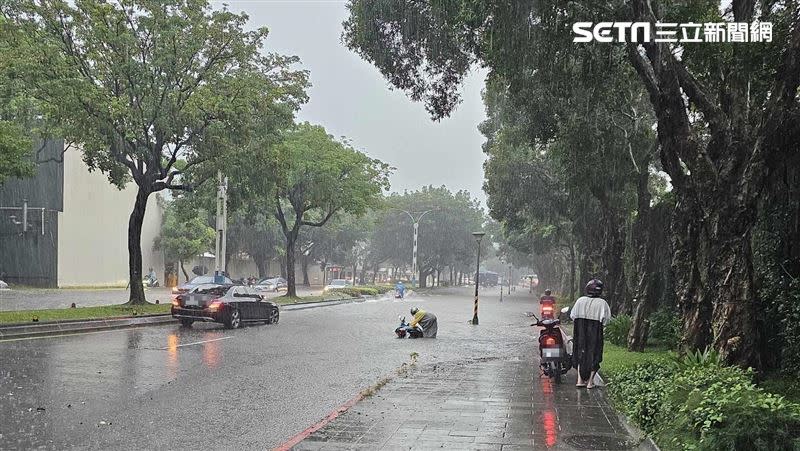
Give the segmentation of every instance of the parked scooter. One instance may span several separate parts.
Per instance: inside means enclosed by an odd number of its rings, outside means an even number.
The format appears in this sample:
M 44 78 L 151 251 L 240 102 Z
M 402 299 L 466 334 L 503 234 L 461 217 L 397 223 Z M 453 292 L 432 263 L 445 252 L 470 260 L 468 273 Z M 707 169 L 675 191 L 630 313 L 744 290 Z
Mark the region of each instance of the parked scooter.
M 152 288 L 153 287 L 158 287 L 160 286 L 159 282 L 157 278 L 152 279 L 149 277 L 144 277 L 142 280 L 143 286 Z
M 395 332 L 398 338 L 421 338 L 423 335 L 423 331 L 416 327 L 410 327 L 406 321 L 405 316 L 399 316 L 400 324 L 395 330 Z
M 530 325 L 544 328 L 540 332 L 539 338 L 540 364 L 542 374 L 554 380 L 557 384 L 561 383 L 562 375 L 567 373 L 571 367 L 571 337 L 565 334 L 559 326 L 561 321 L 557 319 L 539 319 L 534 316 L 538 322 Z

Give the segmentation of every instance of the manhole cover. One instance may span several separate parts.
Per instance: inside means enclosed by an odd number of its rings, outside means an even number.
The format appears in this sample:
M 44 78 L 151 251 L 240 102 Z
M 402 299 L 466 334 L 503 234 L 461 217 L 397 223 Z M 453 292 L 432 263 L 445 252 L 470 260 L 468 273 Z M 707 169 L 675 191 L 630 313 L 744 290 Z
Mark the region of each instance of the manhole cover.
M 579 449 L 602 450 L 624 450 L 633 448 L 636 444 L 631 441 L 629 437 L 617 435 L 602 435 L 597 434 L 593 435 L 580 435 L 564 436 L 563 441 Z

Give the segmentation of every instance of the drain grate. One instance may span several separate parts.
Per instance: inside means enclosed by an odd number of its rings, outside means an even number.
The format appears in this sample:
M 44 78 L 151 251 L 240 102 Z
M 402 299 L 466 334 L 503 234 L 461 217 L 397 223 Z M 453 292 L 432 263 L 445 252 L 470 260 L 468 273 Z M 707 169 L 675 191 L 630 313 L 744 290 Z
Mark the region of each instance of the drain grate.
M 593 434 L 591 435 L 573 435 L 563 437 L 563 441 L 572 446 L 579 449 L 594 450 L 627 450 L 635 447 L 636 443 L 632 441 L 629 436 L 616 435 L 608 434 L 610 435 Z

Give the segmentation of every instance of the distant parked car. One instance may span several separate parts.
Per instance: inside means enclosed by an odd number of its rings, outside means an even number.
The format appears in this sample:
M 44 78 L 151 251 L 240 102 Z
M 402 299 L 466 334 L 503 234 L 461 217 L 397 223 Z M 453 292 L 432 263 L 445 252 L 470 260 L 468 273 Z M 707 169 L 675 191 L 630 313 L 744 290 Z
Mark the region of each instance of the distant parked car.
M 277 304 L 267 300 L 252 287 L 233 285 L 204 284 L 196 287 L 189 292 L 178 295 L 172 303 L 171 312 L 173 317 L 179 319 L 183 326 L 188 327 L 195 321 L 213 322 L 222 323 L 226 328 L 235 329 L 246 323 L 263 322 L 267 324 L 277 323 L 279 319 L 279 309 Z
M 206 284 L 213 284 L 215 283 L 213 275 L 205 275 L 203 276 L 198 276 L 183 284 L 173 289 L 173 294 L 178 294 L 185 293 L 190 291 L 198 286 Z M 223 284 L 228 285 L 233 285 L 234 283 L 230 278 L 226 276 L 224 280 Z
M 345 288 L 353 285 L 348 281 L 344 279 L 334 279 L 330 281 L 329 285 L 325 286 L 323 290 L 325 292 L 336 289 Z
M 284 279 L 279 277 L 271 278 L 264 279 L 252 286 L 259 292 L 277 292 L 282 290 L 286 290 L 288 286 L 288 282 Z
M 10 289 L 8 285 L 8 284 L 1 280 L 0 281 L 0 290 L 8 290 Z

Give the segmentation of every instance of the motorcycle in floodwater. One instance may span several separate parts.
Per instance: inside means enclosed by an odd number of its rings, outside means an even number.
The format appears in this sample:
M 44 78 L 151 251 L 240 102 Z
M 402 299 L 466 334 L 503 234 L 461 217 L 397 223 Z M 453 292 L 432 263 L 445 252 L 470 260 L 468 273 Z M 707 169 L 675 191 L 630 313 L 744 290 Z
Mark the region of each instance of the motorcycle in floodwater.
M 144 287 L 159 287 L 160 285 L 158 279 L 151 279 L 150 277 L 146 277 L 142 279 L 142 283 Z
M 546 318 L 540 319 L 533 315 L 537 322 L 530 325 L 542 327 L 538 338 L 540 355 L 540 366 L 542 374 L 554 380 L 557 384 L 561 383 L 562 375 L 567 373 L 572 366 L 571 345 L 572 339 L 559 327 L 560 323 L 559 319 Z
M 395 332 L 398 338 L 421 338 L 423 335 L 423 331 L 416 327 L 411 327 L 407 322 L 406 324 L 405 316 L 399 316 L 400 324 L 395 330 Z

